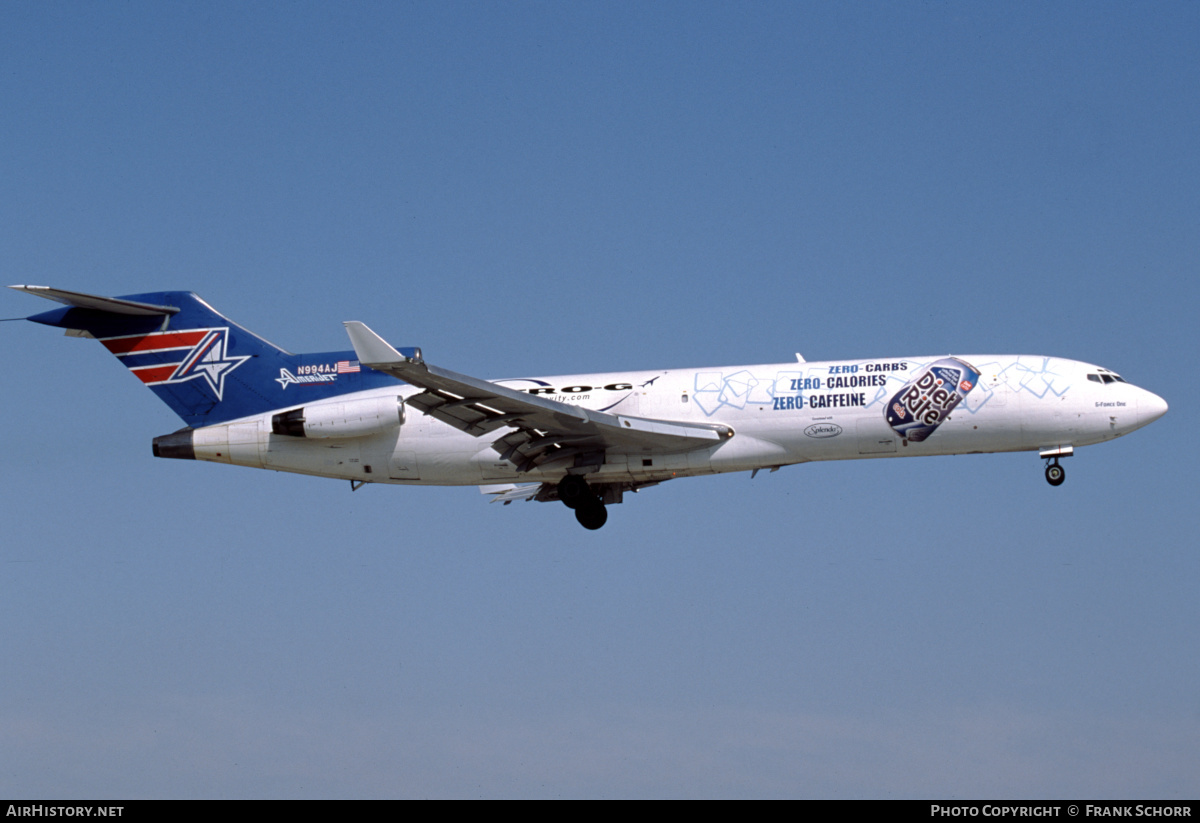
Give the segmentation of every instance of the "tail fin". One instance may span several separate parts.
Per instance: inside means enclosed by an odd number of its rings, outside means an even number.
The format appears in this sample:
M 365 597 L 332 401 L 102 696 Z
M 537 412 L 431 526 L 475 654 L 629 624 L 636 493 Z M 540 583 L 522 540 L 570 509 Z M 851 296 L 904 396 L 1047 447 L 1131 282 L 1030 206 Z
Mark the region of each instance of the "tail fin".
M 28 317 L 33 322 L 67 329 L 69 335 L 96 338 L 189 425 L 195 427 L 221 423 L 267 411 L 394 383 L 388 376 L 360 368 L 353 351 L 292 355 L 225 318 L 192 292 L 158 292 L 111 298 L 35 286 L 15 286 L 11 288 L 66 304 L 63 308 Z

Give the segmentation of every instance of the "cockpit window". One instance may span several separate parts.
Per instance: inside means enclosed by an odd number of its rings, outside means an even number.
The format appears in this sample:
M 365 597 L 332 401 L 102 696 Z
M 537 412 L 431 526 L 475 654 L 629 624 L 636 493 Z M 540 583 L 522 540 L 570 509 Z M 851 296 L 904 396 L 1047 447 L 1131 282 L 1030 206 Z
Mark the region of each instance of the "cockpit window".
M 1099 373 L 1092 373 L 1087 375 L 1087 379 L 1092 382 L 1107 384 L 1116 382 L 1125 383 L 1126 381 L 1117 374 L 1104 369 L 1099 369 Z
M 1087 377 L 1088 380 L 1093 382 L 1100 383 L 1102 382 L 1100 375 L 1096 374 L 1088 374 Z

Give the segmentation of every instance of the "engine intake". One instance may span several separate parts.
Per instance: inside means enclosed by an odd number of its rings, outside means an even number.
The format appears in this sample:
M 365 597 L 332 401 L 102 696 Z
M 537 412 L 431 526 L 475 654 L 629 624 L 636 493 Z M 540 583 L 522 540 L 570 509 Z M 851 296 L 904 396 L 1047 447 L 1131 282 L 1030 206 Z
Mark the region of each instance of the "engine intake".
M 366 436 L 383 433 L 401 426 L 406 418 L 403 398 L 399 396 L 385 396 L 342 401 L 329 401 L 317 403 L 272 415 L 272 432 L 277 435 L 308 438 L 346 438 Z

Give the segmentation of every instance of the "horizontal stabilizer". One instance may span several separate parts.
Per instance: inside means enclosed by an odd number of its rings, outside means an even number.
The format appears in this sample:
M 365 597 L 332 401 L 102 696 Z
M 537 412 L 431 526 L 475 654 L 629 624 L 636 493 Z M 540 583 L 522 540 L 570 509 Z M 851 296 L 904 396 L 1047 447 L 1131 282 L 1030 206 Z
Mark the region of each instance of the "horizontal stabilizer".
M 123 315 L 144 316 L 154 316 L 171 315 L 181 311 L 178 307 L 145 303 L 56 289 L 44 286 L 14 285 L 10 288 L 74 307 Z

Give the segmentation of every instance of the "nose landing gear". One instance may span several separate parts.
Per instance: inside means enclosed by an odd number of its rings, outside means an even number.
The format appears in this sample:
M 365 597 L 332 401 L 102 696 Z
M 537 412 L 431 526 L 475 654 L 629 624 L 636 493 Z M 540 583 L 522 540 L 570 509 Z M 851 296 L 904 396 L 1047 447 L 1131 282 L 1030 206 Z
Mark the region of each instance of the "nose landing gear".
M 1060 486 L 1065 480 L 1065 469 L 1059 464 L 1057 456 L 1048 461 L 1045 471 L 1045 476 L 1048 483 L 1052 486 Z
M 584 479 L 576 475 L 567 475 L 557 484 L 557 492 L 560 500 L 569 508 L 574 510 L 577 521 L 586 529 L 597 530 L 606 523 L 608 515 L 604 503 L 592 490 Z
M 1059 463 L 1059 459 L 1072 456 L 1074 450 L 1073 445 L 1059 445 L 1042 449 L 1039 453 L 1040 457 L 1046 460 L 1045 476 L 1048 483 L 1052 486 L 1060 486 L 1065 480 L 1065 470 Z

